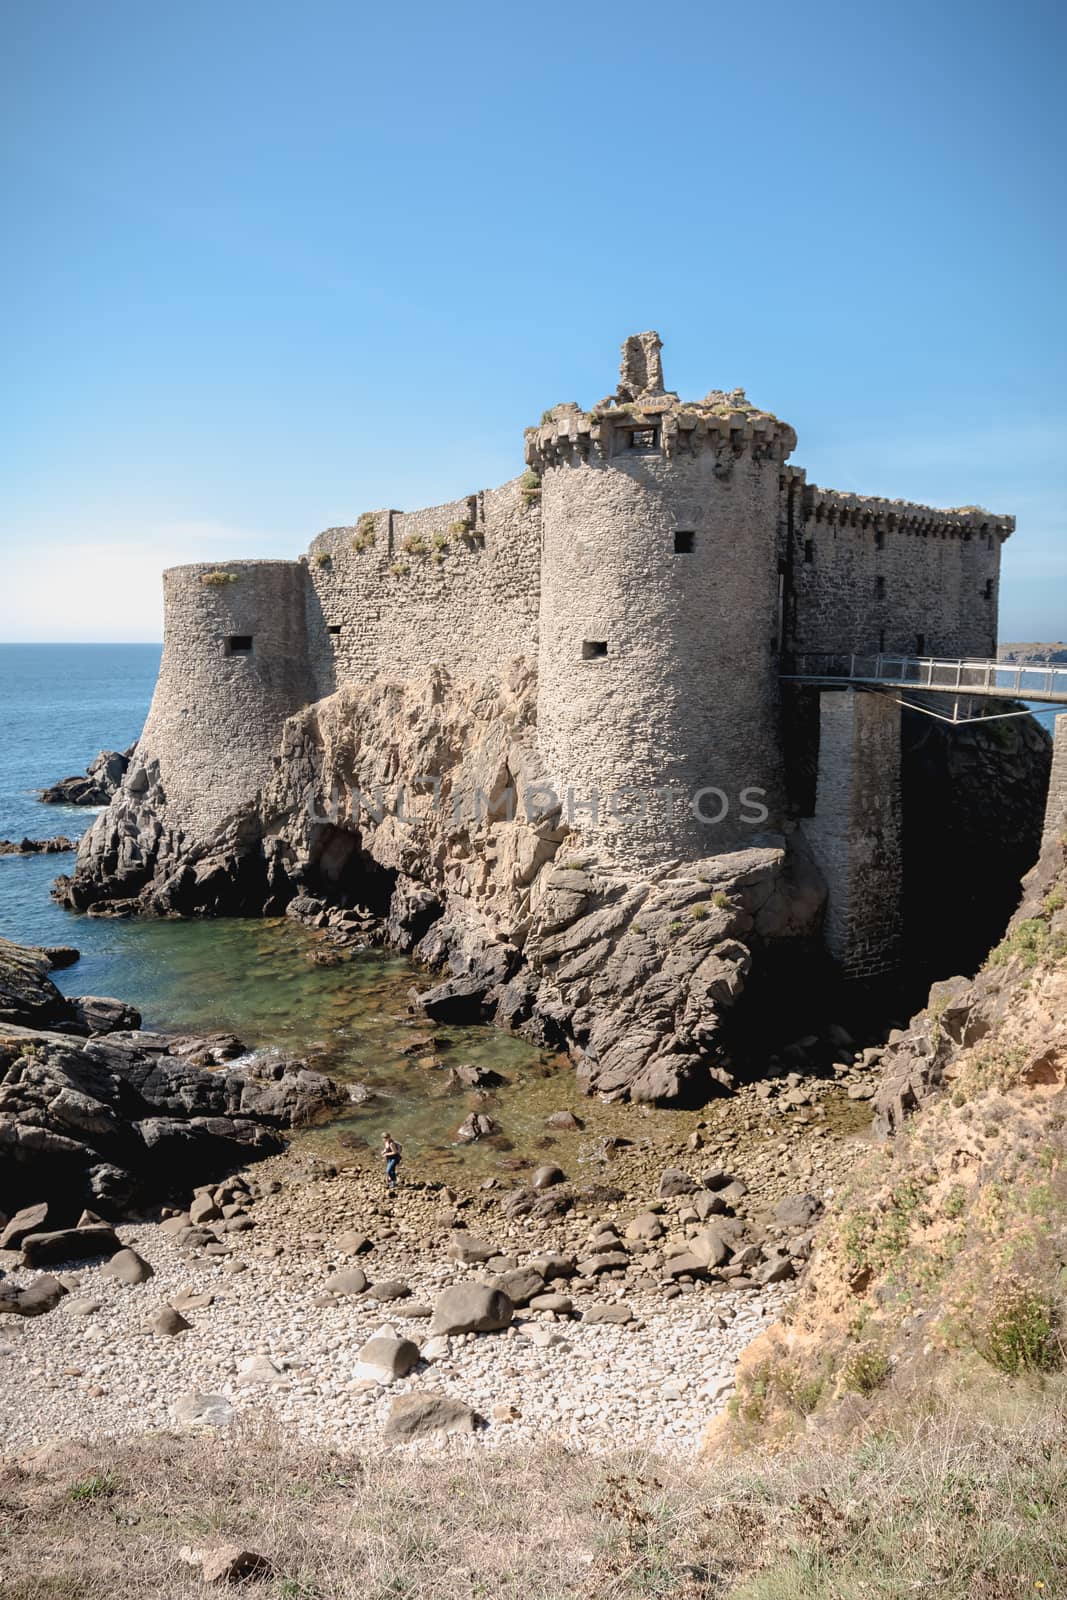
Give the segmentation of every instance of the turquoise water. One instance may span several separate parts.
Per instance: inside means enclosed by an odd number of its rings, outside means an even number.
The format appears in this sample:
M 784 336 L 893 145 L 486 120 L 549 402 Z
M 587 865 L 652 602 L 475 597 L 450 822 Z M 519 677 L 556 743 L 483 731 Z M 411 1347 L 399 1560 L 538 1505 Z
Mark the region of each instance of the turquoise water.
M 305 930 L 283 920 L 225 919 L 187 923 L 89 918 L 67 911 L 48 898 L 54 876 L 72 868 L 73 856 L 0 858 L 0 934 L 23 943 L 77 945 L 81 961 L 54 976 L 65 993 L 115 995 L 138 1006 L 148 1027 L 235 1031 L 250 1047 L 295 1054 L 369 1093 L 320 1137 L 342 1145 L 376 1140 L 386 1122 L 408 1150 L 443 1168 L 459 1163 L 479 1171 L 507 1161 L 511 1140 L 537 1144 L 545 1111 L 576 1102 L 572 1075 L 531 1046 L 489 1027 L 434 1029 L 423 1027 L 408 1013 L 408 990 L 423 975 L 408 959 L 379 951 L 360 952 L 340 967 L 319 967 L 311 958 L 319 943 Z M 83 808 L 47 806 L 35 798 L 35 790 L 83 769 L 101 748 L 123 749 L 138 737 L 151 699 L 161 651 L 154 645 L 0 645 L 0 838 L 79 836 L 96 814 Z M 468 1060 L 491 1066 L 508 1080 L 508 1086 L 489 1101 L 447 1089 L 447 1065 Z M 494 1144 L 455 1149 L 453 1131 L 475 1105 L 498 1118 L 505 1132 Z
M 77 839 L 94 818 L 92 809 L 41 804 L 35 792 L 65 776 L 82 772 L 101 748 L 124 749 L 139 736 L 149 705 L 160 661 L 159 645 L 0 645 L 0 839 L 43 838 L 62 834 Z M 49 900 L 48 888 L 57 874 L 69 869 L 73 856 L 0 858 L 0 934 L 27 943 L 72 943 L 72 921 L 77 920 L 86 962 L 78 981 L 83 993 L 91 987 L 84 974 L 93 970 L 92 987 L 98 988 L 109 961 L 102 951 L 110 943 L 108 933 L 71 916 Z

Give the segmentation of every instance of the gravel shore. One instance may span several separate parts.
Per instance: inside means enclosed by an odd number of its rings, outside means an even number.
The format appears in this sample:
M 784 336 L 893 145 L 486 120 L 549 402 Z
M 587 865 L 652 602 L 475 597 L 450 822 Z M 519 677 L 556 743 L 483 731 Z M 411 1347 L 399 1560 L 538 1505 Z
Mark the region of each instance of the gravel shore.
M 779 1313 L 789 1297 L 789 1284 L 733 1288 L 722 1282 L 664 1280 L 661 1253 L 637 1244 L 629 1268 L 549 1283 L 573 1301 L 574 1315 L 519 1308 L 509 1329 L 437 1339 L 410 1374 L 385 1387 L 356 1375 L 360 1349 L 384 1324 L 425 1348 L 429 1338 L 428 1312 L 448 1284 L 491 1280 L 493 1263 L 463 1265 L 447 1255 L 457 1217 L 439 1194 L 403 1189 L 395 1202 L 383 1199 L 373 1178 L 355 1172 L 308 1171 L 290 1155 L 248 1174 L 258 1198 L 249 1204 L 247 1232 L 222 1233 L 217 1255 L 182 1243 L 163 1223 L 122 1226 L 118 1236 L 153 1267 L 148 1281 L 128 1286 L 104 1274 L 103 1263 L 57 1272 L 69 1294 L 46 1316 L 0 1320 L 0 1453 L 70 1436 L 123 1436 L 181 1425 L 221 1425 L 237 1414 L 269 1415 L 308 1440 L 356 1447 L 378 1441 L 393 1397 L 433 1389 L 461 1399 L 487 1421 L 484 1444 L 555 1441 L 599 1451 L 635 1446 L 692 1455 L 710 1416 L 727 1403 L 738 1353 Z M 606 1220 L 580 1210 L 563 1220 L 477 1216 L 469 1223 L 509 1261 L 522 1264 L 549 1251 L 575 1248 Z M 326 1282 L 337 1268 L 359 1266 L 373 1286 L 399 1282 L 411 1293 L 390 1301 L 328 1293 Z M 666 1237 L 684 1235 L 685 1197 L 658 1203 Z M 143 1331 L 160 1309 L 176 1305 L 188 1327 L 174 1335 Z M 589 1307 L 625 1303 L 635 1319 L 623 1325 L 582 1320 Z M 609 1208 L 620 1232 L 641 1207 L 628 1202 Z M 23 1284 L 38 1277 L 8 1257 L 12 1277 Z M 370 1247 L 350 1256 L 352 1231 L 365 1231 Z

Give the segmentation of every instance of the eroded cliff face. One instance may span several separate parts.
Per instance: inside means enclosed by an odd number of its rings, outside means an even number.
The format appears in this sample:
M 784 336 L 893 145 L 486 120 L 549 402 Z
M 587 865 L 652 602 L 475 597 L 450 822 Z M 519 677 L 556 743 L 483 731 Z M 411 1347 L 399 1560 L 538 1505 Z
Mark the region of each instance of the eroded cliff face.
M 1056 839 L 1027 877 L 1021 904 L 1005 936 L 974 980 L 958 978 L 934 986 L 926 1008 L 888 1041 L 873 1128 L 880 1141 L 821 1224 L 798 1296 L 788 1315 L 748 1348 L 740 1364 L 733 1408 L 709 1429 L 709 1451 L 792 1438 L 801 1430 L 847 1431 L 892 1424 L 905 1408 L 933 1413 L 942 1401 L 970 1400 L 990 1410 L 1035 1401 L 1039 1387 L 1064 1368 L 1067 1322 L 1067 839 Z
M 460 681 L 436 667 L 416 678 L 345 688 L 287 720 L 270 779 L 251 802 L 227 816 L 210 838 L 190 838 L 168 815 L 165 770 L 139 750 L 123 789 L 83 841 L 74 878 L 60 881 L 59 893 L 70 905 L 100 914 L 295 914 L 341 944 L 379 937 L 447 975 L 416 1000 L 430 1017 L 492 1020 L 572 1049 L 585 1085 L 608 1096 L 653 1101 L 700 1100 L 732 1083 L 721 1027 L 764 940 L 809 937 L 817 927 L 824 897 L 817 878 L 781 836 L 764 836 L 747 849 L 632 876 L 601 868 L 545 787 L 536 742 L 536 672 L 522 657 L 498 675 Z

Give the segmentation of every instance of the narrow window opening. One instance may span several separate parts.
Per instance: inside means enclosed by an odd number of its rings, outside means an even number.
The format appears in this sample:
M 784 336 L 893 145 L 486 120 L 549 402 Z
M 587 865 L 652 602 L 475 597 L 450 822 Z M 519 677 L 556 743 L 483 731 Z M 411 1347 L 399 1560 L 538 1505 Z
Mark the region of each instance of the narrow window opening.
M 644 427 L 637 427 L 630 430 L 629 435 L 629 448 L 634 451 L 652 451 L 658 449 L 659 435 L 658 425 Z
M 886 581 L 884 576 L 878 575 L 875 580 L 875 593 L 877 598 L 881 599 L 885 597 L 886 591 Z
M 244 655 L 251 655 L 253 648 L 253 636 L 249 635 L 228 636 L 225 642 L 225 652 L 227 656 Z
M 986 580 L 983 593 L 985 599 L 988 601 L 993 599 L 994 589 L 994 581 L 991 577 Z
M 814 564 L 815 555 L 814 542 L 811 538 L 804 541 L 804 560 L 805 564 Z
M 884 546 L 885 535 L 883 530 L 876 530 L 874 536 L 875 550 L 882 550 Z
M 885 640 L 886 636 L 884 628 L 879 633 L 879 654 L 885 654 Z
M 342 631 L 341 625 L 327 625 L 327 633 L 332 636 L 339 636 Z
M 921 633 L 916 633 L 916 654 L 922 657 L 925 653 L 926 647 L 926 641 L 925 634 Z
M 582 646 L 582 660 L 590 660 L 608 657 L 608 641 L 584 640 Z
M 676 530 L 674 534 L 674 550 L 676 554 L 693 553 L 695 548 L 695 532 L 691 530 Z

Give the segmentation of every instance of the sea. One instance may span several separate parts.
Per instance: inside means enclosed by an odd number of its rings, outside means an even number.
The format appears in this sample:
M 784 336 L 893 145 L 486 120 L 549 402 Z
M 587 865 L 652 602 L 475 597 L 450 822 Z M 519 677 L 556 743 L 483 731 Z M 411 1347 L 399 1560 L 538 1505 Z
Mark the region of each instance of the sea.
M 491 1027 L 420 1028 L 409 1010 L 409 991 L 428 976 L 406 957 L 380 950 L 360 952 L 337 968 L 313 963 L 314 936 L 286 919 L 200 919 L 193 921 L 95 918 L 65 910 L 49 896 L 56 875 L 73 870 L 74 855 L 0 856 L 0 936 L 28 945 L 74 945 L 81 953 L 77 963 L 52 975 L 65 994 L 113 995 L 139 1007 L 146 1028 L 194 1032 L 233 1031 L 252 1050 L 298 1057 L 348 1083 L 361 1098 L 317 1139 L 351 1149 L 376 1142 L 387 1125 L 424 1168 L 446 1176 L 456 1165 L 489 1172 L 500 1166 L 517 1141 L 535 1146 L 546 1112 L 579 1104 L 572 1071 L 560 1059 Z M 66 776 L 82 773 L 101 749 L 123 750 L 139 737 L 149 707 L 162 652 L 157 644 L 0 644 L 0 839 L 79 837 L 96 816 L 96 809 L 42 803 L 38 791 Z M 448 1065 L 469 1061 L 490 1067 L 506 1080 L 499 1096 L 507 1131 L 490 1144 L 457 1146 L 454 1131 L 475 1102 L 447 1088 Z

